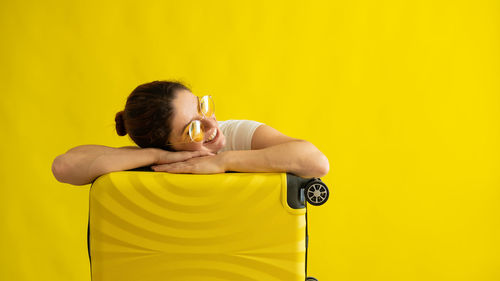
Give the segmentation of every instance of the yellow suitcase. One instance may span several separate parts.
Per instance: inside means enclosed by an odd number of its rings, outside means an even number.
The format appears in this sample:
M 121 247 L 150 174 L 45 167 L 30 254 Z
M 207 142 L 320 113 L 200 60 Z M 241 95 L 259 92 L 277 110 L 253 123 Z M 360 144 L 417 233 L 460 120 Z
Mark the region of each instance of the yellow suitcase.
M 231 173 L 204 175 L 175 174 L 134 170 L 114 172 L 100 176 L 92 184 L 90 191 L 88 247 L 93 281 L 156 281 L 165 280 L 180 281 L 195 280 L 218 281 L 224 280 L 239 281 L 261 280 L 266 281 L 292 281 L 317 280 L 311 277 L 306 279 L 307 243 L 307 224 L 305 200 L 314 205 L 322 205 L 329 197 L 328 189 L 320 179 L 304 179 L 287 173 Z

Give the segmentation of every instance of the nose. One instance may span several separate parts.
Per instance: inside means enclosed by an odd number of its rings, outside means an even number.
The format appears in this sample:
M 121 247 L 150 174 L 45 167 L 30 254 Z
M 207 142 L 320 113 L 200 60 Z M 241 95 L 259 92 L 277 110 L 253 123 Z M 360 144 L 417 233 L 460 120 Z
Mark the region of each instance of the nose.
M 213 116 L 209 118 L 203 118 L 202 122 L 205 134 L 212 131 L 213 129 L 217 127 L 217 122 L 215 118 L 215 116 Z

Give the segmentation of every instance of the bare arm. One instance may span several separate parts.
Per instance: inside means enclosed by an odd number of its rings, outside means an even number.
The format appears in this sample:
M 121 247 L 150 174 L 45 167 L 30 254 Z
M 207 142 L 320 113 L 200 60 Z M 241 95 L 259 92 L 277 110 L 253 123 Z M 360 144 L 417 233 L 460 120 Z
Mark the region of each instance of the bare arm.
M 117 148 L 99 145 L 80 145 L 69 150 L 64 154 L 60 155 L 55 158 L 52 165 L 52 171 L 56 179 L 61 182 L 76 185 L 84 185 L 89 184 L 96 178 L 104 174 L 116 171 L 122 171 L 135 168 L 154 164 L 159 161 L 170 162 L 183 161 L 193 157 L 209 155 L 205 153 L 195 152 L 171 152 L 153 148 L 125 147 Z
M 249 172 L 289 172 L 305 178 L 322 177 L 326 175 L 329 171 L 329 162 L 326 156 L 311 143 L 307 141 L 290 137 L 283 134 L 271 127 L 263 124 L 255 130 L 252 140 L 252 150 L 226 151 L 213 156 L 201 157 L 177 163 L 163 164 L 152 166 L 154 171 L 176 173 L 222 173 L 226 171 Z
M 225 170 L 244 172 L 289 172 L 305 178 L 322 177 L 328 173 L 329 169 L 329 164 L 328 160 L 314 145 L 307 141 L 303 140 L 296 140 L 256 150 L 227 151 L 222 153 L 224 158 L 223 163 Z
M 252 150 L 236 151 L 226 151 L 224 157 L 224 164 L 225 170 L 236 171 L 259 172 L 290 172 L 305 178 L 316 177 L 324 177 L 329 171 L 329 162 L 326 156 L 311 143 L 307 141 L 290 137 L 267 125 L 263 124 L 255 130 L 252 140 Z

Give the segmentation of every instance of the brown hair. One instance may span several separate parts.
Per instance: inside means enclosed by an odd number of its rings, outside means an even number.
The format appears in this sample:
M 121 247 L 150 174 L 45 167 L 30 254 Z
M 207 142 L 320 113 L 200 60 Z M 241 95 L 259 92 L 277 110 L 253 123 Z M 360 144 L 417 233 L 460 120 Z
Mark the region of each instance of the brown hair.
M 117 135 L 123 136 L 128 134 L 133 141 L 141 148 L 150 148 L 150 147 L 163 149 L 171 151 L 176 151 L 168 144 L 168 139 L 172 130 L 172 120 L 174 111 L 172 101 L 176 98 L 177 90 L 186 90 L 190 91 L 190 89 L 181 83 L 173 81 L 155 81 L 140 85 L 134 89 L 127 99 L 126 105 L 124 110 L 117 113 L 115 117 Z

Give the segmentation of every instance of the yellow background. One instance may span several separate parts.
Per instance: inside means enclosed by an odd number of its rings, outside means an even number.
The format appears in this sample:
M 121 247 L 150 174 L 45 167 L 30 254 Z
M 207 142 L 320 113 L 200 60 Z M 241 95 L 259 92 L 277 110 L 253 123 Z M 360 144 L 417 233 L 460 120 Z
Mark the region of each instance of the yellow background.
M 500 274 L 500 98 L 500 5 L 498 1 L 402 1 L 48 1 L 3 1 L 0 5 L 0 111 L 1 125 L 0 280 L 90 280 L 86 242 L 89 186 L 74 186 L 57 182 L 51 173 L 51 160 L 76 145 L 101 144 L 115 147 L 133 144 L 127 137 L 118 137 L 114 128 L 114 114 L 123 108 L 128 95 L 138 84 L 163 79 L 178 79 L 188 84 L 195 94 L 213 94 L 216 103 L 218 120 L 249 119 L 265 123 L 288 135 L 311 141 L 330 159 L 330 173 L 323 179 L 332 189 L 331 200 L 325 206 L 309 209 L 310 235 L 309 273 L 322 281 L 341 280 L 500 280 Z

